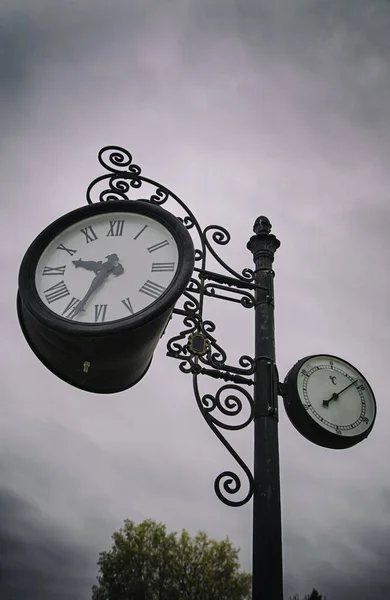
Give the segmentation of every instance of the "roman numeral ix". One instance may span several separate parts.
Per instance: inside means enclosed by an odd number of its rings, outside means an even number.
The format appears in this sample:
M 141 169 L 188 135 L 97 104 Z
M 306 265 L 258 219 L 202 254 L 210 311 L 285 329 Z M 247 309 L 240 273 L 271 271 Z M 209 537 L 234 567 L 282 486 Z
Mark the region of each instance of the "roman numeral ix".
M 88 226 L 86 227 L 81 229 L 80 231 L 84 234 L 86 238 L 86 242 L 89 243 L 94 241 L 97 239 L 98 239 L 96 234 L 93 229 L 92 226 Z
M 123 232 L 124 224 L 124 220 L 112 221 L 110 219 L 109 224 L 110 222 L 110 228 L 107 234 L 107 236 L 122 236 Z
M 63 280 L 44 291 L 45 296 L 49 304 L 62 298 L 70 295 L 67 286 Z
M 43 271 L 43 275 L 64 275 L 66 266 L 54 267 L 45 266 Z
M 166 288 L 149 280 L 147 280 L 145 284 L 141 287 L 139 291 L 143 293 L 152 297 L 157 298 L 161 295 Z

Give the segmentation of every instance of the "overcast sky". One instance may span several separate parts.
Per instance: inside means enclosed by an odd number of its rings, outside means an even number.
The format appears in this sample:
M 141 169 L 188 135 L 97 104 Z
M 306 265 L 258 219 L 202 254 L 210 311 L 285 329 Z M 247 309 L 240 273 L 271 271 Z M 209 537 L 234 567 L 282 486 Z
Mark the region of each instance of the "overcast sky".
M 251 569 L 251 503 L 235 510 L 220 503 L 213 491 L 213 480 L 223 470 L 236 467 L 195 406 L 190 377 L 181 373 L 175 360 L 165 357 L 165 342 L 160 344 L 147 377 L 132 390 L 112 396 L 89 395 L 58 380 L 33 355 L 20 331 L 15 305 L 19 264 L 29 244 L 50 221 L 84 204 L 86 187 L 102 171 L 96 155 L 105 144 L 128 147 L 145 175 L 162 182 L 187 202 L 203 226 L 217 222 L 232 231 L 232 241 L 222 254 L 238 271 L 253 264 L 246 246 L 256 216 L 267 214 L 282 245 L 275 258 L 276 338 L 278 365 L 281 380 L 298 359 L 313 353 L 328 353 L 343 357 L 361 370 L 373 387 L 378 403 L 378 418 L 370 438 L 350 450 L 332 451 L 314 446 L 295 431 L 281 407 L 280 444 L 284 550 L 285 596 L 309 593 L 314 586 L 330 600 L 371 600 L 390 596 L 389 384 L 390 335 L 389 331 L 390 185 L 390 3 L 383 0 L 212 0 L 0 0 L 0 70 L 1 258 L 0 589 L 2 600 L 88 600 L 96 576 L 98 553 L 111 545 L 110 535 L 128 518 L 138 522 L 148 517 L 165 523 L 169 531 L 202 529 L 217 540 L 228 536 L 240 549 L 242 568 Z M 204 316 L 216 320 L 218 337 L 234 361 L 242 354 L 253 354 L 253 312 L 211 299 Z M 252 460 L 252 427 L 229 438 L 250 465 Z M 177 316 L 168 327 L 172 336 L 182 329 Z

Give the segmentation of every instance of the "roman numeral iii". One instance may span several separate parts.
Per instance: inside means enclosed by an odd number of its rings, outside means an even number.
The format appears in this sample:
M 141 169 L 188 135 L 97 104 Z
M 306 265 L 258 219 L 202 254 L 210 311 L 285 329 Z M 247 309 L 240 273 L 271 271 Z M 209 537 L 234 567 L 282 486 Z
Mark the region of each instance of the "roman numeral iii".
M 88 226 L 86 227 L 81 229 L 80 231 L 84 234 L 86 238 L 86 242 L 89 243 L 94 241 L 97 239 L 98 239 L 96 234 L 93 229 L 92 226 Z
M 154 272 L 165 272 L 174 271 L 174 262 L 156 262 L 158 263 L 153 262 L 151 271 Z
M 112 221 L 110 219 L 109 224 L 110 222 L 110 228 L 107 234 L 107 236 L 122 236 L 123 232 L 124 224 L 124 220 Z
M 64 275 L 66 266 L 54 267 L 45 266 L 43 271 L 43 275 Z
M 166 288 L 149 280 L 147 280 L 145 284 L 141 287 L 139 291 L 143 293 L 152 297 L 157 298 L 161 295 Z
M 51 304 L 51 303 L 69 295 L 70 294 L 66 285 L 64 281 L 62 281 L 44 291 L 45 296 L 48 303 Z

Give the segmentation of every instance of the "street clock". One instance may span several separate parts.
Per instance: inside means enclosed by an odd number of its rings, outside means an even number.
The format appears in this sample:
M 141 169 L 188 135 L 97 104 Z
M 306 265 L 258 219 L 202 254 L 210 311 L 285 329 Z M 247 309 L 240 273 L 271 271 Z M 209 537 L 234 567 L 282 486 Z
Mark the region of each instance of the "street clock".
M 175 304 L 188 284 L 194 265 L 194 249 L 191 237 L 181 221 L 166 210 L 147 201 L 141 200 L 127 202 L 116 200 L 82 207 L 66 214 L 49 225 L 33 242 L 24 256 L 19 273 L 18 316 L 25 337 L 38 358 L 55 374 L 72 385 L 91 392 L 110 393 L 121 391 L 132 386 L 142 378 L 150 365 L 154 351 L 170 317 Z
M 372 390 L 368 382 L 358 370 L 345 360 L 328 354 L 321 354 L 306 357 L 298 361 L 286 376 L 284 383 L 284 404 L 288 417 L 297 430 L 305 437 L 314 443 L 324 447 L 338 449 L 352 447 L 367 437 L 373 427 L 376 416 L 376 401 Z

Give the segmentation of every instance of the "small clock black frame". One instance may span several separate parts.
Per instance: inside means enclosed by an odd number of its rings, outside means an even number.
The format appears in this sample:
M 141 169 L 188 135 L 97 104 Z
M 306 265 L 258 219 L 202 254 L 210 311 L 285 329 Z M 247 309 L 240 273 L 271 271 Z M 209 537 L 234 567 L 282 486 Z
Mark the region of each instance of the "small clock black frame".
M 283 385 L 281 386 L 285 409 L 290 420 L 293 425 L 301 435 L 310 441 L 320 446 L 332 449 L 345 449 L 354 446 L 366 438 L 373 428 L 376 416 L 376 401 L 371 387 L 365 378 L 356 367 L 344 359 L 328 354 L 321 353 L 307 356 L 299 360 L 286 375 Z M 315 422 L 304 408 L 298 392 L 297 383 L 298 375 L 302 367 L 307 361 L 317 356 L 325 357 L 331 359 L 336 359 L 351 367 L 364 381 L 374 400 L 374 414 L 372 422 L 365 432 L 352 436 L 341 436 L 325 429 Z
M 192 238 L 183 223 L 175 216 L 159 206 L 152 204 L 147 200 L 139 199 L 129 202 L 118 200 L 89 205 L 73 210 L 54 221 L 39 234 L 29 247 L 22 261 L 19 273 L 17 308 L 20 325 L 28 343 L 41 362 L 58 377 L 75 386 L 87 391 L 101 393 L 114 393 L 132 387 L 144 376 L 150 365 L 155 348 L 169 321 L 175 304 L 187 286 L 194 268 L 195 254 Z M 83 323 L 72 321 L 54 313 L 40 300 L 35 283 L 36 267 L 43 251 L 52 240 L 71 225 L 91 216 L 116 212 L 124 212 L 143 215 L 158 221 L 171 233 L 178 247 L 178 264 L 173 280 L 161 296 L 141 311 L 121 319 L 105 323 Z

